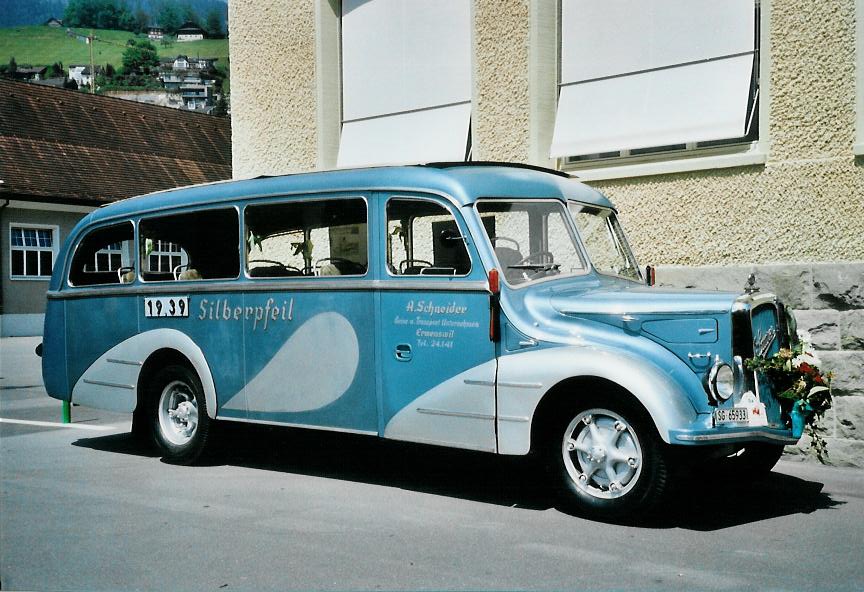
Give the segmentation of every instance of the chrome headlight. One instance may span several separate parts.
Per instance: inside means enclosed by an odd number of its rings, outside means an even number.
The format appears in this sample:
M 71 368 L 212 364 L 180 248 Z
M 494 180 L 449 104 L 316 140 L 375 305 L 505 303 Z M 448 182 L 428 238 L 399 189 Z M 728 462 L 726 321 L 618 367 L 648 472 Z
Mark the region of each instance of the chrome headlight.
M 735 384 L 735 378 L 733 368 L 727 363 L 717 360 L 709 373 L 708 384 L 711 394 L 719 401 L 724 401 L 730 398 L 734 392 Z

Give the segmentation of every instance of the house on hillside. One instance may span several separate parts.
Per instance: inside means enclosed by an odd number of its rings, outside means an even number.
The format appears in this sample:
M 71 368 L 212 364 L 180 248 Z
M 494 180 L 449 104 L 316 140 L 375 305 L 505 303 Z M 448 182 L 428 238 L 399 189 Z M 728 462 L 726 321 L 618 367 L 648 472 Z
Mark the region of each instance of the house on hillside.
M 99 206 L 131 196 L 175 187 L 227 179 L 232 176 L 230 120 L 196 113 L 30 84 L 0 80 L 0 187 L 0 336 L 41 335 L 48 282 L 61 245 L 79 219 Z
M 68 78 L 75 81 L 79 87 L 92 85 L 93 80 L 93 74 L 90 69 L 90 65 L 69 65 Z M 97 74 L 101 72 L 101 67 L 97 66 L 96 68 Z
M 152 40 L 160 40 L 164 38 L 165 32 L 163 27 L 157 26 L 152 26 L 148 28 L 148 38 Z
M 206 37 L 205 31 L 194 22 L 192 21 L 187 21 L 177 30 L 177 41 L 181 42 L 201 40 Z
M 43 23 L 43 26 L 46 26 L 58 28 L 63 26 L 63 21 L 54 17 L 51 17 Z
M 43 66 L 39 67 L 22 66 L 18 66 L 13 75 L 15 80 L 28 81 L 39 81 L 45 78 L 47 68 Z

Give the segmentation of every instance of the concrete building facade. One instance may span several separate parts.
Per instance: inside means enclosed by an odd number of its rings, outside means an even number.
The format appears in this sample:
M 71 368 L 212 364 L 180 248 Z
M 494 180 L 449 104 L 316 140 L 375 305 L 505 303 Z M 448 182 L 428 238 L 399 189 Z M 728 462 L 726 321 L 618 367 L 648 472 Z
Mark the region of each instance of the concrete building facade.
M 740 290 L 753 270 L 762 289 L 775 291 L 796 308 L 801 327 L 810 331 L 826 367 L 835 370 L 835 409 L 825 422 L 833 463 L 864 465 L 864 73 L 864 0 L 736 0 L 720 4 L 711 0 L 596 3 L 585 0 L 461 0 L 439 0 L 440 13 L 466 11 L 469 51 L 460 58 L 470 65 L 468 152 L 473 160 L 526 162 L 565 170 L 606 193 L 618 208 L 639 261 L 657 265 L 660 284 Z M 355 56 L 357 24 L 363 11 L 400 11 L 412 10 L 386 0 L 278 0 L 262 5 L 251 0 L 234 0 L 229 6 L 231 33 L 233 168 L 235 178 L 337 167 L 351 125 L 380 115 L 352 120 Z M 694 121 L 732 115 L 744 124 L 740 134 L 683 136 L 671 146 L 633 143 L 610 151 L 577 136 L 593 123 L 566 108 L 574 96 L 612 97 L 601 84 L 610 81 L 626 89 L 636 75 L 653 78 L 655 87 L 681 84 L 679 73 L 737 61 L 752 65 L 752 74 L 740 67 L 709 95 L 683 85 L 658 117 L 685 118 L 669 109 L 684 112 L 696 105 Z M 670 40 L 699 35 L 698 27 L 712 27 L 706 15 L 720 10 L 722 28 L 704 31 L 693 47 L 721 45 L 738 34 L 741 46 L 658 65 L 649 61 L 660 54 L 682 52 Z M 613 25 L 630 33 L 606 47 L 603 32 L 615 33 L 603 11 L 622 5 Z M 599 154 L 561 154 L 565 134 L 575 134 L 569 145 L 591 145 Z M 742 90 L 734 108 L 715 102 L 716 96 L 737 84 Z M 617 122 L 596 102 L 582 105 L 611 130 Z M 653 31 L 650 52 L 630 43 L 643 29 Z M 646 65 L 607 70 L 584 67 L 616 61 Z M 597 28 L 596 47 L 579 46 L 579 35 L 591 38 Z M 632 95 L 635 106 L 653 100 L 647 95 Z M 280 64 L 278 76 L 260 76 L 274 64 Z M 707 88 L 716 81 L 710 73 L 698 79 Z M 375 29 L 361 31 L 374 40 Z M 380 84 L 372 75 L 367 84 Z

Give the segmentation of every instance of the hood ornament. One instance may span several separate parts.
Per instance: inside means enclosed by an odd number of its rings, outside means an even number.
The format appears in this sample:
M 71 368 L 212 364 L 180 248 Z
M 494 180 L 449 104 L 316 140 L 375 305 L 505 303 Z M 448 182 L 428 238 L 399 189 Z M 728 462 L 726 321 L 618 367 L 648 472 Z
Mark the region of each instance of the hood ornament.
M 756 277 L 755 273 L 751 273 L 748 277 L 747 282 L 743 290 L 748 294 L 752 294 L 759 291 L 759 287 L 756 284 Z

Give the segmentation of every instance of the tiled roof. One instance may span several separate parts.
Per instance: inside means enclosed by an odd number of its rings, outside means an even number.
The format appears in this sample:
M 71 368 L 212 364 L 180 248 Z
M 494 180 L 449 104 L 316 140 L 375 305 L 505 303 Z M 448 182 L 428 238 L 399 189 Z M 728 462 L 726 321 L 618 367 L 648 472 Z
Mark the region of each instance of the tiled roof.
M 35 199 L 72 203 L 100 203 L 164 189 L 231 178 L 231 137 L 229 120 L 191 112 L 30 84 L 0 80 L 0 181 L 0 199 Z

